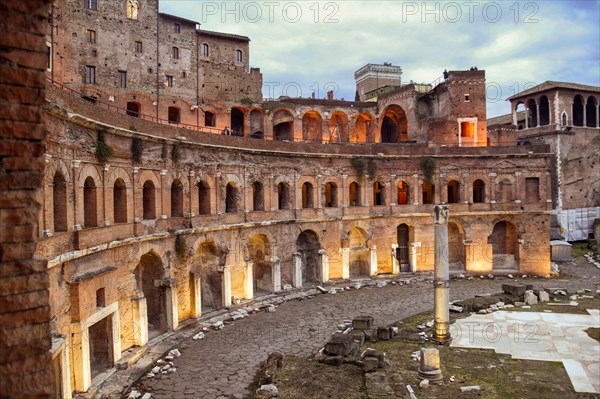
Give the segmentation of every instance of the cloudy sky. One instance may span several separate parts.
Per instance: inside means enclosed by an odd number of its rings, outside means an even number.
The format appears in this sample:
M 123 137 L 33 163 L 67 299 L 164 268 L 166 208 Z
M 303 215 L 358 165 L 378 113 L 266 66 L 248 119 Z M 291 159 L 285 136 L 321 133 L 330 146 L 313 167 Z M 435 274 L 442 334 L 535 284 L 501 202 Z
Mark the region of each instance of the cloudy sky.
M 251 38 L 251 65 L 262 69 L 264 81 L 263 94 L 265 98 L 283 95 L 309 97 L 313 91 L 323 99 L 328 89 L 334 89 L 336 98 L 355 99 L 354 71 L 368 63 L 390 62 L 403 68 L 402 80 L 429 83 L 439 78 L 444 69 L 455 70 L 468 69 L 473 65 L 486 70 L 488 117 L 509 113 L 511 108 L 505 98 L 547 80 L 568 81 L 599 86 L 600 79 L 600 0 L 540 1 L 356 1 L 352 0 L 332 1 L 229 1 L 161 0 L 161 11 L 200 22 L 203 29 L 240 34 Z

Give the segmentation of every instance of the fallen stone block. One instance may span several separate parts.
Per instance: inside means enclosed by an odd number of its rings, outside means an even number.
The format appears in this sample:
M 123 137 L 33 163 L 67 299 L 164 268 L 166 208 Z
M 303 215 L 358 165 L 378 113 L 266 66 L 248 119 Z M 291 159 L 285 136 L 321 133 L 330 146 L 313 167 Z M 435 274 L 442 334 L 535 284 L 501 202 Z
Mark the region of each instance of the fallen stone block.
M 141 399 L 151 399 L 152 397 L 151 393 L 145 393 L 142 397 Z
M 472 392 L 479 391 L 481 390 L 480 386 L 467 386 L 465 387 L 461 387 L 461 392 Z
M 155 374 L 156 374 L 160 372 L 161 371 L 161 367 L 160 366 L 156 366 L 150 371 Z
M 512 284 L 502 284 L 502 291 L 510 295 L 521 297 L 524 295 L 528 288 L 528 285 L 510 283 Z
M 524 302 L 528 305 L 533 305 L 538 303 L 538 299 L 536 295 L 535 295 L 533 291 L 526 291 L 524 295 Z
M 379 366 L 379 360 L 375 357 L 367 357 L 363 359 L 363 365 L 364 371 L 368 373 L 371 372 L 377 371 L 377 370 Z
M 392 338 L 392 334 L 391 333 L 390 328 L 386 327 L 379 327 L 377 330 L 377 338 L 381 340 L 389 340 Z
M 317 286 L 316 288 L 319 292 L 323 293 L 327 293 L 328 291 L 328 290 L 321 286 Z
M 365 336 L 363 332 L 361 331 L 352 331 L 347 335 L 349 335 L 353 338 L 355 342 L 359 349 L 364 343 L 365 341 Z
M 373 326 L 373 324 L 374 318 L 370 316 L 358 316 L 352 320 L 352 327 L 356 330 L 370 330 Z
M 326 344 L 324 348 L 326 353 L 333 355 L 345 356 L 350 355 L 353 350 L 354 346 L 354 338 L 350 335 L 338 333 L 335 333 Z
M 134 389 L 134 390 L 131 391 L 128 396 L 128 399 L 136 399 L 141 397 L 142 396 L 141 393 Z
M 539 302 L 547 302 L 550 300 L 549 293 L 545 291 L 540 291 L 538 294 Z
M 462 313 L 463 311 L 463 307 L 455 305 L 449 305 L 449 311 L 458 313 Z M 433 327 L 433 325 L 430 327 L 429 328 Z
M 339 366 L 343 364 L 344 360 L 344 356 L 325 356 L 321 362 L 327 365 L 335 366 Z
M 424 389 L 428 389 L 430 387 L 430 383 L 429 380 L 425 379 L 419 383 L 419 388 Z
M 212 328 L 215 330 L 220 330 L 224 329 L 224 325 L 223 321 L 218 321 L 212 325 Z
M 204 332 L 201 332 L 197 333 L 197 334 L 193 336 L 193 340 L 200 340 L 205 338 L 205 334 Z
M 257 398 L 264 399 L 278 397 L 278 390 L 276 386 L 272 384 L 268 384 L 266 385 L 262 385 L 257 391 Z

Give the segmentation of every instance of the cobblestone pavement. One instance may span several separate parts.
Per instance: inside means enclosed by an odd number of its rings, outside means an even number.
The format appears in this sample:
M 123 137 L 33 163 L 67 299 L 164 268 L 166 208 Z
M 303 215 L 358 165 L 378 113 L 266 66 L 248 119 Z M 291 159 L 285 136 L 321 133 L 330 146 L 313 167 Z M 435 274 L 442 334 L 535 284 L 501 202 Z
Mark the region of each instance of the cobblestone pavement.
M 344 319 L 350 319 L 359 315 L 372 315 L 375 319 L 375 325 L 385 325 L 433 308 L 433 293 L 432 284 L 423 282 L 414 285 L 388 286 L 382 288 L 372 287 L 333 294 L 320 295 L 310 300 L 288 302 L 280 305 L 274 313 L 263 312 L 226 326 L 224 330 L 208 332 L 205 339 L 197 341 L 189 340 L 179 347 L 183 355 L 173 361 L 177 372 L 143 379 L 140 386 L 147 392 L 151 392 L 154 398 L 201 398 L 205 399 L 226 398 L 241 398 L 248 393 L 248 386 L 252 381 L 260 363 L 271 353 L 276 351 L 301 356 L 314 355 L 324 344 L 327 338 Z M 527 278 L 527 283 L 533 283 L 535 287 L 559 287 L 574 291 L 585 288 L 597 290 L 600 283 L 600 270 L 582 261 L 576 265 L 562 265 L 561 270 L 566 277 L 555 279 Z M 502 283 L 510 282 L 507 278 L 488 279 L 482 280 L 477 278 L 471 281 L 452 281 L 450 286 L 451 300 L 466 299 L 478 294 L 500 292 Z

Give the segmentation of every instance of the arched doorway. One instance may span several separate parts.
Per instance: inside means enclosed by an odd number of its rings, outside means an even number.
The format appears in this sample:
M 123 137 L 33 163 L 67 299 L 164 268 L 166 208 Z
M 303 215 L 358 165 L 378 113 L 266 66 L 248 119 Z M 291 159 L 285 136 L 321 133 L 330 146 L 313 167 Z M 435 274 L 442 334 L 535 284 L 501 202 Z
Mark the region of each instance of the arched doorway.
M 448 182 L 447 189 L 447 203 L 459 203 L 460 201 L 460 186 L 459 182 L 455 180 L 450 180 L 452 181 Z
M 143 186 L 142 200 L 143 204 L 143 219 L 156 219 L 156 199 L 155 188 L 154 184 L 151 180 L 147 180 Z
M 176 217 L 183 217 L 183 208 L 184 210 L 183 202 L 184 196 L 182 183 L 178 180 L 174 180 L 171 186 L 171 217 L 175 218 Z
M 225 195 L 226 193 L 225 200 L 225 213 L 237 213 L 238 209 L 238 191 L 236 186 L 234 182 L 229 182 L 226 186 Z
M 302 209 L 307 209 L 314 208 L 314 202 L 313 185 L 309 182 L 305 182 L 302 186 Z
M 240 136 L 244 136 L 245 130 L 245 113 L 240 109 L 235 107 L 231 109 L 231 113 L 230 118 L 232 135 Z
M 529 128 L 538 126 L 538 118 L 536 101 L 534 99 L 530 99 L 527 103 L 528 117 L 528 124 Z
M 254 297 L 271 294 L 273 291 L 273 265 L 271 259 L 271 248 L 267 235 L 260 234 L 250 237 L 248 244 L 249 257 L 253 263 L 253 277 Z
M 331 116 L 329 124 L 329 142 L 349 142 L 348 129 L 348 118 L 346 114 L 340 111 L 335 111 Z
M 83 197 L 84 201 L 84 228 L 94 227 L 98 227 L 97 210 L 97 194 L 95 182 L 92 177 L 87 177 L 84 183 Z
M 410 234 L 410 229 L 408 225 L 404 224 L 400 224 L 397 228 L 397 242 L 396 257 L 398 261 L 400 269 L 400 272 L 410 272 L 409 252 Z
M 544 95 L 543 94 L 540 98 L 539 102 L 540 114 L 539 116 L 540 120 L 540 125 L 542 126 L 551 124 L 550 123 L 550 107 L 548 98 Z
M 126 186 L 124 182 L 120 177 L 114 182 L 113 193 L 113 205 L 114 223 L 127 223 L 127 197 Z
M 290 206 L 290 189 L 288 184 L 284 182 L 280 182 L 277 187 L 278 199 L 278 209 L 281 210 L 288 209 Z
M 294 122 L 294 117 L 289 111 L 285 110 L 276 111 L 273 117 L 273 128 L 274 140 L 282 141 L 289 140 L 293 140 Z
M 176 124 L 180 123 L 181 119 L 181 112 L 180 108 L 171 106 L 172 107 L 168 107 L 168 122 L 171 123 Z
M 597 118 L 596 114 L 597 102 L 595 97 L 594 96 L 590 96 L 587 100 L 586 107 L 586 126 L 594 128 L 597 127 Z
M 365 231 L 356 227 L 351 229 L 348 236 L 349 240 L 350 255 L 349 256 L 349 274 L 350 278 L 368 277 L 370 274 L 370 252 L 367 246 L 366 240 L 367 236 Z
M 253 211 L 264 211 L 264 190 L 263 185 L 261 182 L 255 181 L 253 184 Z
M 223 285 L 222 287 L 223 274 L 220 270 L 220 252 L 216 244 L 212 241 L 205 241 L 200 246 L 197 252 L 197 260 L 201 276 L 201 302 L 202 312 L 221 309 L 223 306 Z
M 322 124 L 323 124 L 321 115 L 315 111 L 309 111 L 304 114 L 302 120 L 302 124 L 303 140 L 310 142 L 321 142 L 322 138 Z
M 320 250 L 320 243 L 317 234 L 311 230 L 304 230 L 298 237 L 296 242 L 297 250 L 300 255 L 302 266 L 302 281 L 303 285 L 309 283 L 319 283 L 321 280 L 320 272 L 321 270 L 319 250 Z
M 161 260 L 155 253 L 146 253 L 141 258 L 139 263 L 134 270 L 138 290 L 142 290 L 146 299 L 146 303 L 148 326 L 148 338 L 151 339 L 167 329 L 165 290 L 161 283 L 164 276 L 164 268 Z
M 512 223 L 505 221 L 501 221 L 496 223 L 493 229 L 492 233 L 487 242 L 492 245 L 493 265 L 493 270 L 514 270 L 518 269 L 518 236 L 516 227 Z
M 448 224 L 448 244 L 447 253 L 449 265 L 449 269 L 455 271 L 464 271 L 466 266 L 465 258 L 466 254 L 464 243 L 464 233 L 461 227 L 457 224 L 452 222 Z
M 584 126 L 584 101 L 582 95 L 578 95 L 574 97 L 572 108 L 573 117 L 572 115 L 573 125 L 576 126 Z
M 381 125 L 380 140 L 381 143 L 396 143 L 402 140 L 408 140 L 407 131 L 407 119 L 405 111 L 399 105 L 391 105 L 386 108 Z
M 372 121 L 372 117 L 366 113 L 360 113 L 356 120 L 356 126 L 354 131 L 350 132 L 350 136 L 349 141 L 353 143 L 363 143 L 367 142 L 367 139 L 369 135 L 369 132 Z

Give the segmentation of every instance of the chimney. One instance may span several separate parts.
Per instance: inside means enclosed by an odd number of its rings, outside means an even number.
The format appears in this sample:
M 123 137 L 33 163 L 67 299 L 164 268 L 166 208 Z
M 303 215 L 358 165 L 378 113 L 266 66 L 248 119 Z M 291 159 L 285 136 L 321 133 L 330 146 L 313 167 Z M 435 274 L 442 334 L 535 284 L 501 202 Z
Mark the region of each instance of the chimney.
M 331 90 L 327 92 L 327 100 L 333 100 L 334 94 L 333 90 Z

